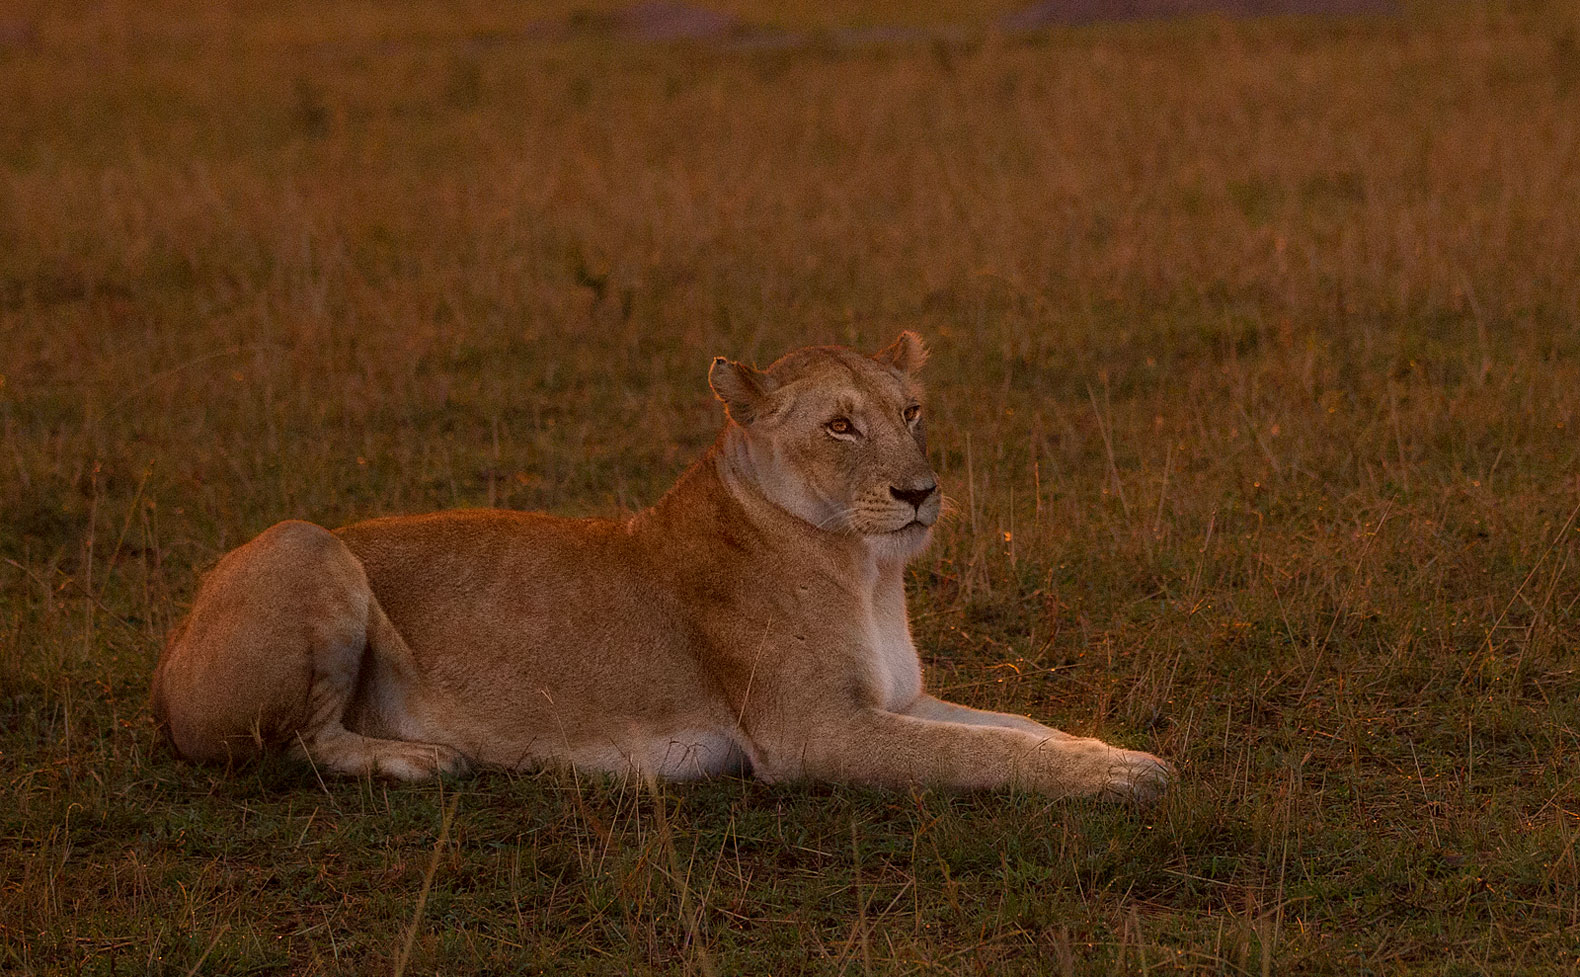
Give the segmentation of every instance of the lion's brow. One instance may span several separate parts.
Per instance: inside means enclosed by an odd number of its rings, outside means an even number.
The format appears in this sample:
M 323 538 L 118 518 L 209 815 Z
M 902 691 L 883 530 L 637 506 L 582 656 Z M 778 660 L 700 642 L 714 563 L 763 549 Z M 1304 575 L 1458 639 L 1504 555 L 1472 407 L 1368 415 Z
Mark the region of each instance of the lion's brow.
M 841 357 L 836 361 L 847 372 L 852 386 L 860 398 L 871 404 L 880 404 L 891 398 L 888 394 L 865 367 L 870 365 L 870 359 L 856 352 L 852 358 Z M 851 403 L 841 409 L 858 410 L 858 405 Z M 853 351 L 841 351 L 848 354 Z
M 884 385 L 869 376 L 863 376 L 852 368 L 853 384 L 857 391 L 859 396 L 868 406 L 881 410 L 887 405 L 905 397 L 903 389 L 898 399 L 891 390 L 884 389 Z

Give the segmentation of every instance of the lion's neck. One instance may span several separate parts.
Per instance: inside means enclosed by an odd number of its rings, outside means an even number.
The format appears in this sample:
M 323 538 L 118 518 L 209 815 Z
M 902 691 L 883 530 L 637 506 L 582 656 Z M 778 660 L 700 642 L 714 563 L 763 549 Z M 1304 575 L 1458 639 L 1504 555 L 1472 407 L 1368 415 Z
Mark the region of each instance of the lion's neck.
M 817 532 L 806 524 L 806 506 L 795 489 L 782 483 L 774 458 L 760 455 L 764 448 L 758 447 L 733 423 L 723 430 L 712 448 L 713 466 L 725 488 L 756 522 L 770 525 L 780 535 L 813 536 L 833 536 Z
M 805 605 L 864 646 L 870 671 L 863 680 L 877 703 L 895 710 L 914 700 L 921 690 L 921 670 L 909 629 L 903 574 L 907 553 L 887 551 L 862 538 L 821 531 L 775 504 L 751 478 L 752 469 L 740 466 L 725 433 L 656 505 L 633 518 L 628 531 L 646 538 L 647 568 L 661 587 L 667 579 L 682 588 L 694 588 L 696 579 L 710 579 L 709 601 L 716 602 L 732 593 L 746 597 L 748 607 L 761 609 L 764 580 L 815 592 Z
M 889 559 L 863 539 L 819 530 L 775 502 L 758 477 L 758 470 L 739 431 L 727 427 L 699 462 L 688 469 L 658 503 L 631 520 L 634 532 L 651 532 L 666 539 L 728 538 L 732 546 L 745 542 L 737 538 L 743 531 L 752 535 L 751 548 L 813 573 L 821 572 L 847 586 L 852 585 L 869 602 L 881 591 L 903 590 L 903 560 Z
M 748 440 L 736 426 L 730 425 L 721 434 L 710 451 L 713 469 L 720 483 L 745 516 L 755 525 L 776 538 L 847 558 L 865 552 L 860 539 L 815 528 L 792 509 L 792 505 L 772 483 L 772 463 L 756 457 Z

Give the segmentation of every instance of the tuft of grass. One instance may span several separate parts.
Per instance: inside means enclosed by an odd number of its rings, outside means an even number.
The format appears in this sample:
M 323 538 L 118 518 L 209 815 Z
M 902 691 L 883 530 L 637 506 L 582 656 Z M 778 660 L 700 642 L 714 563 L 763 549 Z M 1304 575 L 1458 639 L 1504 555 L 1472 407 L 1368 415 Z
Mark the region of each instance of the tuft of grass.
M 0 971 L 23 973 L 972 973 L 1569 972 L 1580 966 L 1576 789 L 1580 464 L 1580 105 L 1573 79 L 1575 12 L 1560 3 L 1465 3 L 1390 19 L 1138 22 L 1007 38 L 969 27 L 948 41 L 779 48 L 535 39 L 514 7 L 405 1 L 382 4 L 115 4 L 89 19 L 66 5 L 24 4 L 34 41 L 0 53 L 0 717 Z M 334 780 L 277 761 L 229 772 L 175 764 L 150 731 L 145 690 L 162 638 L 218 555 L 286 516 L 334 525 L 378 514 L 486 504 L 602 515 L 647 505 L 711 439 L 721 418 L 703 380 L 713 353 L 761 361 L 809 341 L 878 346 L 908 326 L 932 341 L 930 433 L 953 513 L 911 575 L 914 626 L 936 692 L 1157 751 L 1183 768 L 1179 790 L 1141 812 L 1011 794 L 904 793 L 726 781 L 655 789 L 540 773 L 412 787 Z M 887 6 L 842 5 L 781 15 L 810 28 L 893 21 Z

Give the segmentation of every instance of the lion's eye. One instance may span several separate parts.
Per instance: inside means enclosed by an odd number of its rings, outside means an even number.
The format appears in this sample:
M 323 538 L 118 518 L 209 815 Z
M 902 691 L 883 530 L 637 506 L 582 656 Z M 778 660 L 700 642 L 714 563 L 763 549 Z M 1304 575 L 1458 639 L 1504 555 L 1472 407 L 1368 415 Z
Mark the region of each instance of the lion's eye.
M 845 418 L 835 418 L 829 422 L 826 426 L 829 431 L 837 435 L 845 435 L 853 433 L 854 428 L 850 421 Z
M 919 416 L 921 409 L 919 405 L 914 404 L 905 408 L 903 412 L 903 418 L 907 424 L 914 423 Z

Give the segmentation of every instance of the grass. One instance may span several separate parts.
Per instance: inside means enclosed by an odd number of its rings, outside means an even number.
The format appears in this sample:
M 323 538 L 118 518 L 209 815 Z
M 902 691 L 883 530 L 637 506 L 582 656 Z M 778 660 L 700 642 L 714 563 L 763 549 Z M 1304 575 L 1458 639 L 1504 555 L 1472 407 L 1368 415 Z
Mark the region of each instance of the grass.
M 18 973 L 1572 973 L 1580 968 L 1580 705 L 1580 75 L 1573 8 L 1531 1 L 1420 7 L 1397 18 L 1154 21 L 1006 38 L 969 25 L 936 42 L 753 49 L 521 38 L 531 13 L 498 4 L 372 4 L 24 4 L 37 38 L 0 52 L 0 743 L 0 970 Z M 912 609 L 931 684 L 944 695 L 1158 751 L 1184 770 L 1177 792 L 1145 811 L 1006 794 L 901 793 L 728 781 L 660 790 L 560 776 L 500 774 L 419 788 L 334 780 L 279 762 L 228 773 L 175 763 L 152 733 L 144 697 L 162 637 L 218 554 L 286 516 L 334 525 L 372 515 L 478 504 L 605 514 L 648 504 L 711 439 L 722 417 L 703 380 L 713 353 L 762 361 L 808 341 L 879 345 L 905 326 L 929 336 L 933 457 L 960 512 L 913 568 Z M 881 23 L 901 13 L 851 4 L 784 14 L 798 24 Z

